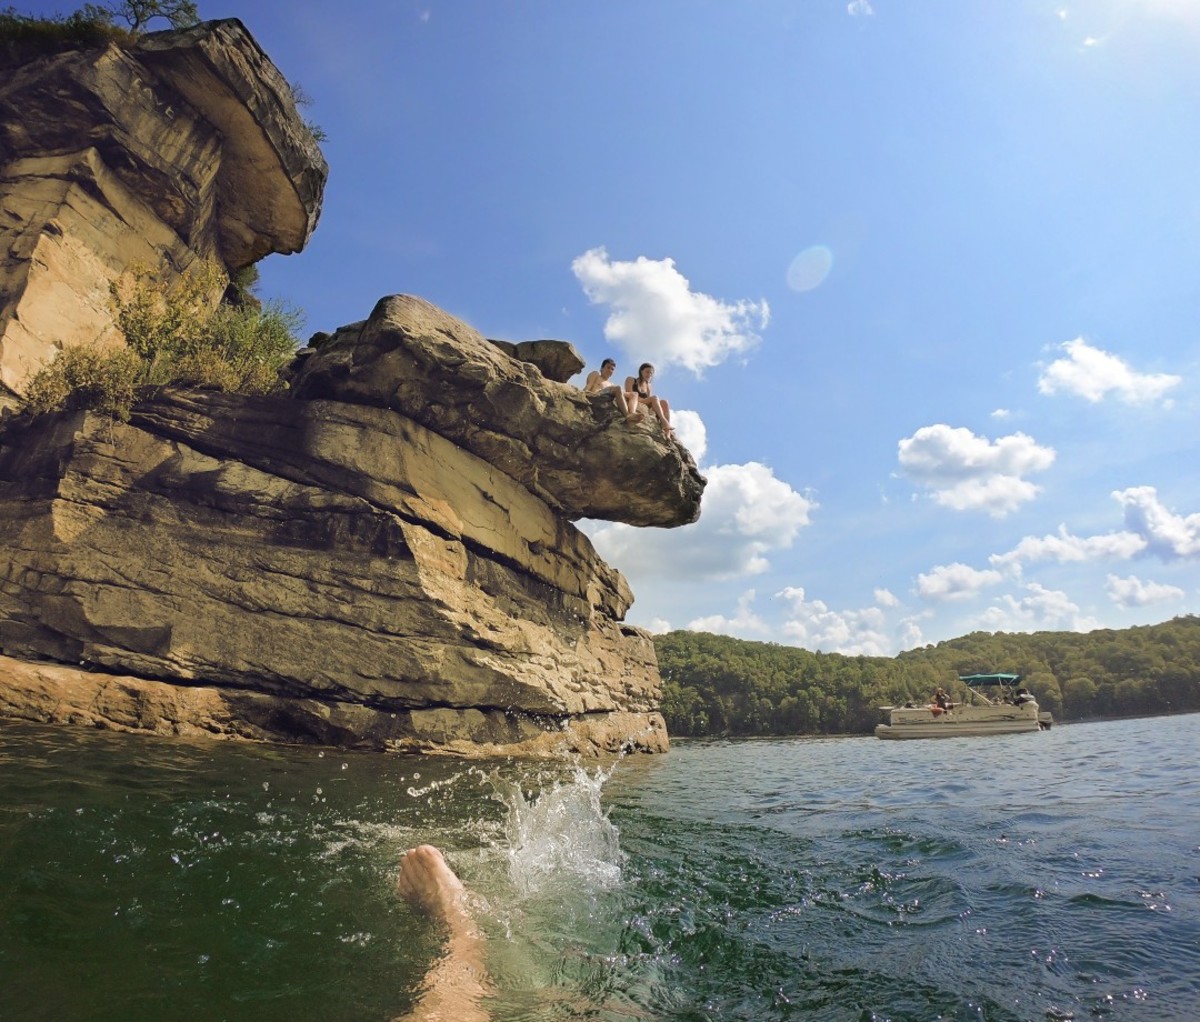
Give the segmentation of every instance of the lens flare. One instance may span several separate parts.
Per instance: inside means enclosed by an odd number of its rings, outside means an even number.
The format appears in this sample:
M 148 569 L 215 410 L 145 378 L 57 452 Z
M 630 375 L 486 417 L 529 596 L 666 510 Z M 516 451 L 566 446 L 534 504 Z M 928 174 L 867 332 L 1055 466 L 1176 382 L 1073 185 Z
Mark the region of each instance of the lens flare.
M 813 290 L 823 283 L 832 269 L 833 259 L 833 252 L 826 245 L 815 245 L 805 249 L 795 256 L 788 268 L 786 277 L 788 288 L 800 293 Z

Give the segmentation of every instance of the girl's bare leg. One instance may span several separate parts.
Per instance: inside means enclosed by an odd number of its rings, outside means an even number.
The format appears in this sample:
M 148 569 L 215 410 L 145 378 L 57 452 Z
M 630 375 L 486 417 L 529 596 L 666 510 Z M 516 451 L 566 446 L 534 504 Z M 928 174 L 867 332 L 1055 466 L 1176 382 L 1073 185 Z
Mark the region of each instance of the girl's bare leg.
M 650 401 L 655 412 L 665 432 L 670 435 L 673 431 L 669 419 L 669 403 L 664 399 L 656 397 L 651 397 Z
M 644 420 L 644 414 L 638 408 L 638 398 L 637 394 L 631 391 L 621 391 L 619 394 L 619 400 L 628 422 L 635 423 Z

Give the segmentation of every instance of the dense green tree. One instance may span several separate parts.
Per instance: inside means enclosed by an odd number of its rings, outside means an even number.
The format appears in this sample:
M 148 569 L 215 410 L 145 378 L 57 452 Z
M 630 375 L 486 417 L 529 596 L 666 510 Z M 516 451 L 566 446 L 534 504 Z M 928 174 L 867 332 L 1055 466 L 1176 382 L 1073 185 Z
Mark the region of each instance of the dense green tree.
M 1186 616 L 1155 626 L 1087 633 L 1049 632 L 1012 634 L 979 632 L 890 658 L 843 656 L 696 632 L 672 632 L 654 639 L 664 683 L 663 711 L 673 735 L 867 733 L 879 720 L 879 706 L 926 700 L 938 684 L 962 695 L 958 675 L 1000 670 L 1021 673 L 1043 708 L 1062 721 L 1093 717 L 1200 711 L 1200 617 Z

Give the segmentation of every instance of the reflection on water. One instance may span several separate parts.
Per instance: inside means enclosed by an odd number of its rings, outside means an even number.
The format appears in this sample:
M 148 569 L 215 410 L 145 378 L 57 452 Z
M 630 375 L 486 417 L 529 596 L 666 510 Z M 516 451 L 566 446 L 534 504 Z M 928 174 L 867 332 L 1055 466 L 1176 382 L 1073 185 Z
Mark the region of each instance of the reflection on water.
M 0 1019 L 388 1019 L 406 1009 L 439 945 L 438 934 L 393 894 L 396 861 L 403 849 L 427 840 L 439 845 L 473 891 L 498 988 L 492 1011 L 499 1020 L 601 1019 L 1010 1020 L 1061 1018 L 1190 1022 L 1200 1016 L 1200 778 L 1195 753 L 1199 716 L 1056 728 L 1046 734 L 903 744 L 857 739 L 684 743 L 666 756 L 630 759 L 607 767 L 409 759 L 212 743 L 196 744 L 3 724 L 0 748 Z

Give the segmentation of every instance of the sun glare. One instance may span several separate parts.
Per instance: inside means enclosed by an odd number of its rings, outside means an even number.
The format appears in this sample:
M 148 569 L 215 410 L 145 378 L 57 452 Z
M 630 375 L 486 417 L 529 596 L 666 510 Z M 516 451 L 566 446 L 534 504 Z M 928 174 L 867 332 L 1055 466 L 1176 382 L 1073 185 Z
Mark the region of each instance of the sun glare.
M 1200 27 L 1200 0 L 1125 0 L 1124 5 L 1136 11 L 1144 12 L 1152 16 L 1169 18 L 1185 22 L 1193 27 Z

